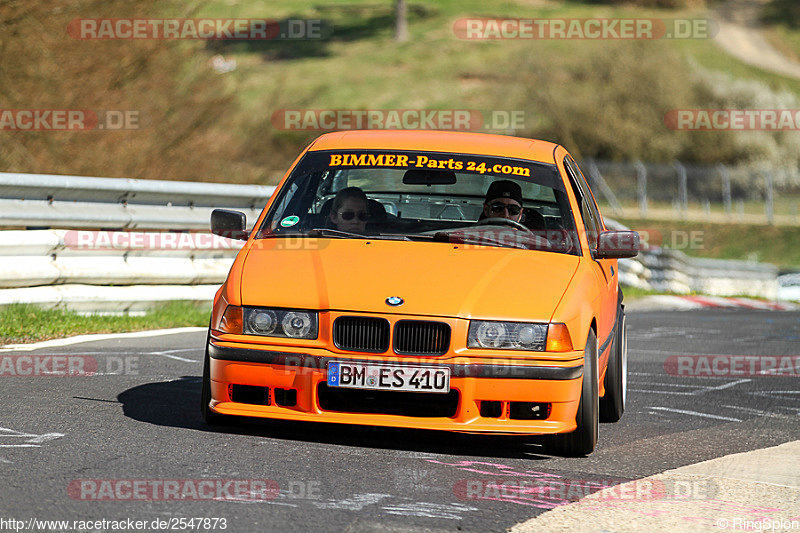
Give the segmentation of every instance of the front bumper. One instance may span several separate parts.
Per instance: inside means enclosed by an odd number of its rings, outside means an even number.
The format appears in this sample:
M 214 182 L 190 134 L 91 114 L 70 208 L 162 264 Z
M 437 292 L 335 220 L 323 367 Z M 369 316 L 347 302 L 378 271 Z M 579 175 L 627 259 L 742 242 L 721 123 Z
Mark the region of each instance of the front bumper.
M 221 414 L 289 420 L 455 431 L 475 433 L 540 434 L 573 432 L 581 390 L 583 363 L 583 351 L 565 353 L 562 360 L 513 360 L 498 358 L 475 358 L 459 356 L 437 358 L 385 357 L 362 354 L 341 354 L 318 348 L 306 349 L 214 340 L 208 344 L 211 382 L 211 410 Z M 326 386 L 328 362 L 343 360 L 365 362 L 449 367 L 451 372 L 450 387 L 459 394 L 453 416 L 419 416 L 399 414 L 355 412 L 359 409 L 334 410 L 321 406 L 320 393 Z M 290 406 L 250 404 L 231 401 L 229 385 L 244 385 L 296 391 L 296 403 Z M 529 402 L 548 404 L 548 417 L 537 420 L 520 420 L 509 417 L 509 402 Z M 481 416 L 482 402 L 503 402 L 499 416 Z M 438 400 L 441 395 L 430 394 L 431 400 Z

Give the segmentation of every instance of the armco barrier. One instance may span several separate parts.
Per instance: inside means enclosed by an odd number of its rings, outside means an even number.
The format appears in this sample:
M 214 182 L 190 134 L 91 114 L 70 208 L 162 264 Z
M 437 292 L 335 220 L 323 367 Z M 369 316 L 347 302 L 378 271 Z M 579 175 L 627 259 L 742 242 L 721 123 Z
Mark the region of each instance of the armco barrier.
M 736 296 L 740 295 L 777 300 L 779 294 L 778 269 L 774 265 L 741 261 L 698 258 L 691 257 L 680 251 L 671 249 L 654 247 L 641 251 L 635 258 L 618 260 L 620 284 L 650 290 L 686 294 L 694 292 L 718 296 Z M 623 225 L 607 218 L 606 225 L 609 229 L 628 229 Z
M 12 303 L 32 303 L 48 307 L 63 307 L 83 312 L 140 312 L 160 303 L 173 300 L 208 302 L 224 279 L 242 242 L 220 239 L 209 234 L 184 233 L 188 230 L 209 231 L 210 212 L 215 208 L 230 208 L 245 212 L 250 228 L 275 189 L 270 186 L 244 185 L 51 175 L 0 173 L 0 228 L 7 228 L 0 232 L 0 306 Z M 72 231 L 80 228 L 111 230 L 102 232 Z M 141 230 L 134 233 L 113 230 Z M 142 233 L 143 229 L 160 230 Z
M 207 233 L 115 232 L 80 230 L 0 230 L 0 288 L 11 288 L 71 284 L 98 285 L 128 285 L 139 284 L 183 285 L 222 284 L 232 262 L 243 242 L 218 237 Z
M 62 229 L 58 230 L 0 230 L 0 306 L 15 303 L 30 303 L 49 308 L 62 307 L 81 312 L 120 313 L 139 313 L 166 301 L 185 300 L 200 303 L 210 303 L 216 290 L 224 280 L 243 241 L 230 240 L 204 233 L 144 232 L 116 232 Z
M 733 296 L 742 295 L 770 299 L 777 299 L 778 295 L 777 267 L 767 264 L 736 261 L 693 258 L 677 250 L 656 248 L 642 251 L 635 258 L 619 260 L 620 282 L 625 285 L 646 289 L 683 294 L 694 292 L 719 296 Z
M 0 173 L 0 227 L 138 229 L 207 230 L 211 209 L 221 207 L 234 208 L 245 212 L 251 224 L 274 191 L 274 187 L 269 186 L 131 179 L 7 173 Z
M 0 306 L 15 302 L 64 307 L 83 312 L 138 312 L 168 300 L 186 300 L 208 303 L 224 278 L 242 242 L 219 239 L 206 233 L 166 233 L 162 230 L 208 230 L 211 209 L 225 207 L 245 211 L 251 226 L 275 188 L 262 186 L 0 173 L 0 228 L 66 228 L 0 231 Z M 778 293 L 777 269 L 771 265 L 690 258 L 677 250 L 649 249 L 632 259 L 619 260 L 620 280 L 623 285 L 680 293 L 699 292 L 723 296 L 740 294 L 774 299 Z M 76 228 L 93 228 L 109 230 L 154 229 L 160 232 L 103 231 L 99 233 Z M 608 220 L 610 229 L 625 229 L 622 225 Z

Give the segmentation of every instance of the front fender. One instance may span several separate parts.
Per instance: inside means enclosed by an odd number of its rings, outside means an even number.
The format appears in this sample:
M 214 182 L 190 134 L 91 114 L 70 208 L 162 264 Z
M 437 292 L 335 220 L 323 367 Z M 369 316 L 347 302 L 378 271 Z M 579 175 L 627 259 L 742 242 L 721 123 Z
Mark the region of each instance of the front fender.
M 594 274 L 587 266 L 587 260 L 582 259 L 579 264 L 577 270 L 555 310 L 551 322 L 566 323 L 575 350 L 585 350 L 586 341 L 592 322 L 601 312 L 602 297 L 594 278 Z

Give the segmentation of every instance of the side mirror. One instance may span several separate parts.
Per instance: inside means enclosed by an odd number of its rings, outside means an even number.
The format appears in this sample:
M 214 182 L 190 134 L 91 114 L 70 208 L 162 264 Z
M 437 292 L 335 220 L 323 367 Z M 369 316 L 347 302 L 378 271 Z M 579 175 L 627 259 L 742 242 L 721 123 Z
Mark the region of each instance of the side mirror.
M 246 215 L 239 211 L 223 209 L 214 209 L 211 214 L 211 232 L 216 235 L 227 238 L 239 240 L 247 240 L 249 233 L 246 229 Z
M 638 232 L 634 231 L 602 231 L 599 235 L 597 250 L 596 249 L 595 258 L 602 259 L 614 259 L 635 257 L 638 254 L 640 245 L 640 238 Z

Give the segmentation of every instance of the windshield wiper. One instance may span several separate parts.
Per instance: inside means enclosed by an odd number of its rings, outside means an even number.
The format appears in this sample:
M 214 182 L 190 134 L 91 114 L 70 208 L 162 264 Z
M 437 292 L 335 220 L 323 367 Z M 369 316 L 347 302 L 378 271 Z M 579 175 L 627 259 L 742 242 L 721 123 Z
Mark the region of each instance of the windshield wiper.
M 369 236 L 356 233 L 348 232 L 330 228 L 314 228 L 303 234 L 310 237 L 320 237 L 324 236 L 344 238 L 369 238 Z
M 350 232 L 329 228 L 314 228 L 305 233 L 301 234 L 302 235 L 310 237 L 324 237 L 347 238 L 369 239 L 378 240 L 397 240 L 398 237 L 404 240 L 411 240 L 402 235 L 380 234 L 375 234 L 367 235 Z
M 456 244 L 489 245 L 501 247 L 520 249 L 530 249 L 521 243 L 502 242 L 497 240 L 477 235 L 471 235 L 455 234 L 443 232 L 439 232 L 434 235 L 434 240 L 441 242 L 448 242 Z
M 393 233 L 379 233 L 380 237 L 390 239 L 400 239 L 408 241 L 422 240 L 426 241 L 433 240 L 433 236 L 424 234 Z

